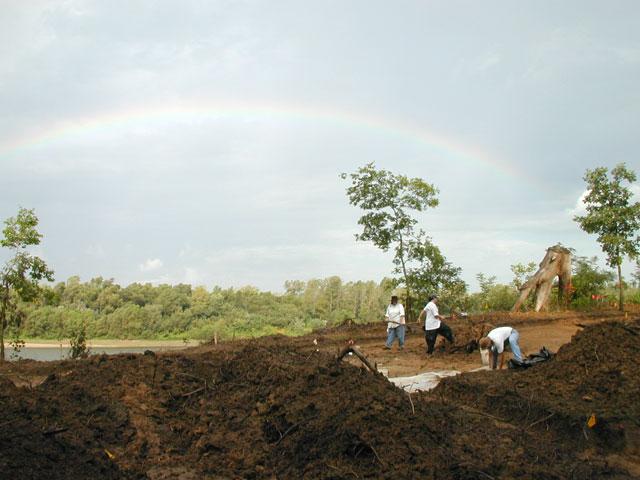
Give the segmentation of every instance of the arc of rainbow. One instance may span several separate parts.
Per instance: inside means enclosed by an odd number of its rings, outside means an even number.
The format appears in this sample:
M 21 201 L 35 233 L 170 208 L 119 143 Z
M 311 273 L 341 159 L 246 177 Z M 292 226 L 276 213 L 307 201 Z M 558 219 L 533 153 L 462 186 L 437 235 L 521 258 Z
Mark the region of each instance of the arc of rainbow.
M 399 136 L 473 163 L 480 163 L 509 176 L 527 179 L 513 165 L 444 136 L 406 122 L 393 121 L 377 116 L 361 114 L 356 112 L 312 106 L 257 103 L 247 104 L 218 102 L 214 104 L 183 103 L 170 106 L 160 106 L 122 110 L 52 125 L 40 132 L 31 134 L 0 146 L 1 156 L 62 139 L 112 127 L 120 127 L 146 120 L 159 119 L 169 121 L 198 118 L 211 119 L 218 119 L 230 117 L 247 118 L 278 118 L 311 121 L 320 121 L 352 128 L 366 129 L 389 135 Z

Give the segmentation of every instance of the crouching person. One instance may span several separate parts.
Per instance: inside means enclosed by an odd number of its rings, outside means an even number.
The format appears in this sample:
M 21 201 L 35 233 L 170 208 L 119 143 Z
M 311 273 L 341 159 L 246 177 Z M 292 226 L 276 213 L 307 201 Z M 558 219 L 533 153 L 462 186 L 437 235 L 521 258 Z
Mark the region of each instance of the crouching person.
M 506 326 L 493 329 L 484 338 L 480 339 L 479 344 L 481 351 L 489 350 L 489 363 L 492 369 L 497 369 L 498 357 L 500 358 L 500 370 L 504 365 L 504 351 L 508 347 L 518 361 L 522 361 L 522 354 L 519 345 L 519 334 L 517 330 L 511 327 Z

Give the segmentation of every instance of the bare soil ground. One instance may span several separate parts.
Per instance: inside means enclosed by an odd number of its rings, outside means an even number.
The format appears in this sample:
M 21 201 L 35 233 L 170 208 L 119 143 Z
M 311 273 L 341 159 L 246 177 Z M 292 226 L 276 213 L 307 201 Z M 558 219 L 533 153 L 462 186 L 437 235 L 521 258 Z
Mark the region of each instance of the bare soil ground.
M 427 359 L 421 329 L 413 325 L 404 351 L 384 350 L 385 324 L 337 327 L 296 338 L 274 337 L 212 345 L 156 355 L 96 356 L 80 361 L 6 363 L 0 367 L 0 478 L 30 478 L 267 479 L 428 478 L 439 479 L 640 478 L 640 311 L 622 313 L 612 312 L 533 314 L 494 314 L 450 321 L 460 347 L 485 327 L 509 324 L 519 329 L 525 354 L 544 346 L 559 353 L 553 360 L 524 371 L 474 372 L 447 379 L 432 392 L 410 395 L 392 385 L 384 376 L 367 371 L 356 358 L 336 363 L 336 353 L 351 341 L 374 362 L 394 376 L 449 369 L 467 372 L 480 366 L 480 355 L 444 347 Z

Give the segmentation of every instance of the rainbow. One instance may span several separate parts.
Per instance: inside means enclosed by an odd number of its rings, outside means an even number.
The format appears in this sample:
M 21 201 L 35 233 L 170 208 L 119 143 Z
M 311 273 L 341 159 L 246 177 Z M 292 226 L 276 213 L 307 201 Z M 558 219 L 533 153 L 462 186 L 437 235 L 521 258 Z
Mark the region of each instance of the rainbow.
M 0 157 L 18 154 L 31 148 L 46 146 L 57 141 L 111 129 L 138 125 L 153 121 L 172 122 L 206 120 L 240 119 L 245 120 L 268 120 L 278 119 L 324 123 L 352 129 L 365 129 L 377 135 L 381 134 L 417 143 L 457 159 L 475 164 L 480 164 L 504 175 L 527 180 L 525 176 L 510 163 L 430 130 L 406 122 L 350 111 L 316 106 L 258 103 L 247 104 L 239 102 L 191 103 L 187 102 L 164 106 L 125 109 L 57 123 L 49 126 L 38 132 L 34 132 L 0 145 Z

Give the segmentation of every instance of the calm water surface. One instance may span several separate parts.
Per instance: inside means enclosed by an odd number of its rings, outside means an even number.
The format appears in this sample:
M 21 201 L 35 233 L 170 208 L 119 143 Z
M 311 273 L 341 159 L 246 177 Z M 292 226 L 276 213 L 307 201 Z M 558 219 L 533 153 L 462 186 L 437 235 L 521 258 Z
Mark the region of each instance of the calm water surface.
M 11 360 L 26 359 L 32 359 L 42 361 L 46 361 L 59 360 L 69 358 L 69 347 L 52 346 L 41 348 L 22 348 L 19 353 L 15 353 L 11 347 L 6 347 L 6 358 Z M 90 347 L 90 354 L 99 354 L 142 353 L 146 350 L 158 351 L 165 351 L 178 350 L 185 347 L 179 346 L 159 346 L 126 347 Z

